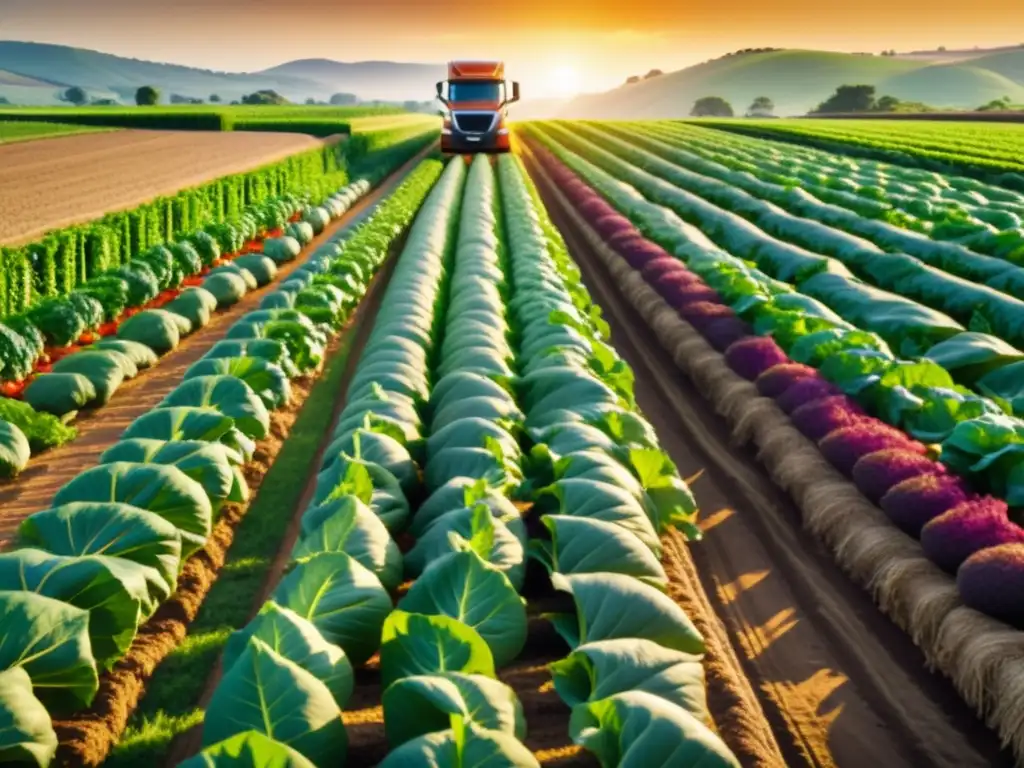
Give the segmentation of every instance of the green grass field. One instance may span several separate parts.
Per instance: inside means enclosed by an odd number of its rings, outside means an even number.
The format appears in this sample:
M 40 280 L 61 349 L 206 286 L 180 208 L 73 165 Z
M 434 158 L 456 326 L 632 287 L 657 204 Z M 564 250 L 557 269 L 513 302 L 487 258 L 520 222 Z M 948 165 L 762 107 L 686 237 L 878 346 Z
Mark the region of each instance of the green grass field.
M 707 120 L 691 121 L 704 126 L 748 135 L 791 141 L 845 154 L 862 156 L 939 171 L 990 176 L 1024 173 L 1024 124 L 958 121 L 785 119 L 781 120 Z
M 46 123 L 58 123 L 77 126 L 138 128 L 147 129 L 232 131 L 237 130 L 289 130 L 288 125 L 293 130 L 321 135 L 350 132 L 352 121 L 367 118 L 386 118 L 393 121 L 424 118 L 424 115 L 411 115 L 396 107 L 355 106 L 351 107 L 292 106 L 260 106 L 183 105 L 146 107 L 10 107 L 0 108 L 0 121 Z
M 81 133 L 96 132 L 111 129 L 49 122 L 20 122 L 0 120 L 0 144 L 7 144 L 22 141 L 72 135 Z

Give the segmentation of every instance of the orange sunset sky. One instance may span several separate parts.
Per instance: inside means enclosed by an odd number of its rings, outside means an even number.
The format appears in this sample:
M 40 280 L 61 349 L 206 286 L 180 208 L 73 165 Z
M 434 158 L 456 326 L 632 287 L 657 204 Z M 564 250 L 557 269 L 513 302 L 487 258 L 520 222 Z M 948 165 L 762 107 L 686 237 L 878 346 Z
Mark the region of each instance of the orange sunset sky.
M 327 0 L 0 0 L 0 38 L 69 44 L 144 59 L 174 62 L 220 70 L 253 71 L 297 58 L 442 62 L 450 58 L 505 58 L 510 78 L 519 79 L 533 97 L 565 95 L 572 92 L 602 90 L 655 67 L 670 71 L 741 48 L 769 46 L 876 52 L 890 48 L 901 50 L 1024 44 L 1024 0 L 857 0 L 564 0 L 375 0 L 366 3 Z

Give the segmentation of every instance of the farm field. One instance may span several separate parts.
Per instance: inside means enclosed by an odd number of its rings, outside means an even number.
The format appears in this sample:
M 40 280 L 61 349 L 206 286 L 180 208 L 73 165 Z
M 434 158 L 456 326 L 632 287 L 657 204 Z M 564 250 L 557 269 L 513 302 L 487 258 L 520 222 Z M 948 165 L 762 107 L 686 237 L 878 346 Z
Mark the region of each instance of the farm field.
M 681 122 L 535 122 L 515 127 L 516 155 L 443 158 L 434 152 L 435 123 L 380 114 L 332 149 L 315 140 L 298 158 L 91 224 L 3 253 L 0 415 L 37 413 L 30 436 L 0 419 L 0 464 L 13 476 L 0 485 L 0 612 L 17 627 L 0 641 L 0 748 L 34 766 L 212 765 L 381 766 L 487 764 L 517 766 L 680 766 L 1007 766 L 1024 761 L 1024 691 L 1018 670 L 1024 639 L 1024 194 L 1004 186 Z
M 86 126 L 72 125 L 48 122 L 20 122 L 4 121 L 0 118 L 0 144 L 7 144 L 34 139 L 64 136 L 86 133 L 93 133 L 109 129 Z
M 697 124 L 737 133 L 810 145 L 824 150 L 949 173 L 964 173 L 998 183 L 1001 176 L 1009 176 L 1015 189 L 1024 191 L 1024 124 L 1016 123 L 897 120 L 788 119 L 784 120 L 745 120 L 741 121 L 699 120 Z
M 266 123 L 331 121 L 339 124 L 338 134 L 348 132 L 350 125 L 367 118 L 389 117 L 396 120 L 423 119 L 423 115 L 405 113 L 397 107 L 354 106 L 346 107 L 291 105 L 185 105 L 173 106 L 162 105 L 151 107 L 66 107 L 62 108 L 28 107 L 0 107 L 0 120 L 13 121 L 52 122 L 65 124 L 175 130 L 250 130 L 252 126 Z
M 13 245 L 32 240 L 49 231 L 98 218 L 110 212 L 128 209 L 158 196 L 165 195 L 230 174 L 246 171 L 322 145 L 321 140 L 301 134 L 144 131 L 124 131 L 85 134 L 40 142 L 21 142 L 0 147 L 0 244 Z

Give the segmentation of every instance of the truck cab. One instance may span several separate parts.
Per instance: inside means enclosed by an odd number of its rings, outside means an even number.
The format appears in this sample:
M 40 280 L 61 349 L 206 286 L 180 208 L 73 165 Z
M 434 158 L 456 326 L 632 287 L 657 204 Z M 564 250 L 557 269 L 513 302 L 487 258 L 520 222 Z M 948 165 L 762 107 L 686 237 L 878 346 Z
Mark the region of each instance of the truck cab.
M 448 79 L 436 84 L 437 97 L 444 107 L 441 146 L 444 153 L 507 152 L 511 149 L 507 123 L 507 106 L 519 99 L 519 83 L 512 81 L 510 94 L 505 78 L 503 61 L 453 61 L 448 63 Z

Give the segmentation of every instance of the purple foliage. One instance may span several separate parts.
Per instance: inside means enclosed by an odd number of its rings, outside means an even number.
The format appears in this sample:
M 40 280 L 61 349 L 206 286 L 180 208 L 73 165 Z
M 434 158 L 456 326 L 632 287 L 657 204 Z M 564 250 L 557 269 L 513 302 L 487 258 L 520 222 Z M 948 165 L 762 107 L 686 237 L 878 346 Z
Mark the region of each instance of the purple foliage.
M 738 374 L 744 378 L 753 381 L 764 372 L 777 365 L 789 362 L 789 358 L 773 339 L 769 337 L 752 336 L 733 343 L 725 352 L 725 358 L 728 365 Z
M 1024 630 L 1024 544 L 1010 543 L 984 549 L 973 554 L 962 564 L 957 573 L 957 584 L 964 602 L 970 607 Z
M 776 365 L 760 374 L 755 381 L 758 390 L 764 397 L 777 398 L 797 382 L 808 377 L 814 378 L 818 377 L 817 371 L 813 368 L 804 364 L 789 362 L 785 362 Z
M 817 376 L 802 378 L 797 381 L 776 398 L 776 403 L 785 413 L 790 414 L 798 408 L 806 404 L 841 394 L 840 390 L 823 378 Z
M 608 206 L 606 202 L 590 189 L 590 195 L 580 200 L 577 207 L 580 214 L 587 220 L 593 224 L 598 218 L 608 214 Z
M 595 220 L 590 218 L 592 227 L 605 239 L 619 232 L 633 230 L 634 228 L 629 219 L 616 212 L 607 212 Z
M 645 281 L 652 283 L 668 275 L 684 275 L 688 276 L 692 275 L 694 279 L 700 280 L 697 276 L 687 270 L 685 266 L 679 259 L 666 255 L 664 257 L 650 261 L 642 268 L 641 274 Z
M 833 431 L 820 441 L 819 448 L 827 460 L 842 473 L 849 477 L 857 461 L 868 454 L 888 449 L 899 449 L 921 454 L 927 453 L 925 446 L 914 441 L 903 433 L 876 420 L 870 419 Z
M 711 346 L 718 351 L 723 353 L 735 343 L 754 334 L 750 325 L 736 316 L 715 319 L 707 322 L 699 330 Z
M 720 302 L 722 297 L 710 286 L 693 283 L 680 284 L 676 282 L 665 281 L 659 284 L 658 291 L 668 304 L 679 311 L 691 304 L 698 302 Z
M 816 443 L 833 431 L 865 421 L 870 420 L 858 404 L 843 394 L 808 403 L 797 408 L 790 414 L 791 419 L 798 430 Z
M 1014 529 L 1021 531 L 1008 519 L 1008 507 L 1002 500 L 986 496 L 964 502 L 935 518 L 922 527 L 921 538 L 922 547 L 931 560 L 950 573 L 955 572 L 961 563 L 974 553 L 985 548 L 1011 542 Z
M 926 556 L 949 573 L 955 573 L 962 563 L 975 553 L 983 549 L 1011 543 L 1024 544 L 1024 530 L 1009 520 L 1007 505 L 1002 501 L 989 496 L 980 499 L 964 502 L 927 523 L 921 530 L 921 544 Z
M 667 254 L 661 247 L 643 238 L 633 238 L 620 243 L 616 250 L 634 269 L 642 270 L 645 265 L 652 261 L 666 258 Z
M 926 474 L 906 479 L 890 488 L 881 499 L 880 506 L 892 522 L 905 532 L 915 538 L 920 538 L 922 526 L 970 498 L 970 493 L 961 478 L 947 474 Z
M 897 449 L 888 449 L 869 454 L 859 459 L 853 467 L 852 478 L 856 486 L 868 499 L 877 504 L 891 488 L 904 481 L 926 475 L 942 475 L 946 469 L 940 464 L 918 453 Z

